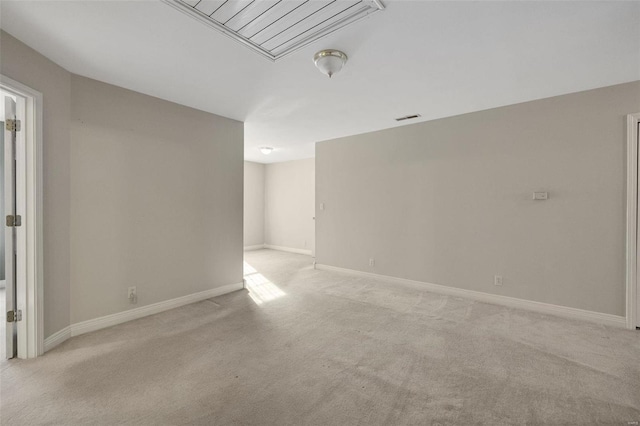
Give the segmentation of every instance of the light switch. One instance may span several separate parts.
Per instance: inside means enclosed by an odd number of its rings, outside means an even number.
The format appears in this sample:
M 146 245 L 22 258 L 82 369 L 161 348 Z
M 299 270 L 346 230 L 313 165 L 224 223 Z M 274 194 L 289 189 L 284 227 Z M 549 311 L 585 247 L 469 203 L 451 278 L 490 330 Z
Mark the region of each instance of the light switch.
M 547 200 L 548 198 L 548 192 L 534 192 L 533 195 L 533 199 L 536 200 Z

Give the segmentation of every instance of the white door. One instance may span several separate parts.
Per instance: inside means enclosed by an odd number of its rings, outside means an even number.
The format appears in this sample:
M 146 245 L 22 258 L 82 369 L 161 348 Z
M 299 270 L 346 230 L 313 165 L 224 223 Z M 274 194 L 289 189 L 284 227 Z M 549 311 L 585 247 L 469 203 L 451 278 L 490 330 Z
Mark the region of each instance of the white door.
M 16 121 L 16 101 L 9 96 L 2 94 L 5 113 L 4 120 L 5 126 L 3 130 L 5 134 L 4 141 L 4 194 L 5 217 L 0 218 L 3 222 L 2 226 L 6 226 L 5 231 L 5 253 L 6 301 L 6 358 L 12 358 L 17 356 L 17 337 L 16 278 L 15 233 L 15 228 L 7 223 L 6 218 L 15 216 L 16 204 L 16 194 L 15 187 L 16 167 L 15 158 L 16 130 L 11 128 L 11 123 Z

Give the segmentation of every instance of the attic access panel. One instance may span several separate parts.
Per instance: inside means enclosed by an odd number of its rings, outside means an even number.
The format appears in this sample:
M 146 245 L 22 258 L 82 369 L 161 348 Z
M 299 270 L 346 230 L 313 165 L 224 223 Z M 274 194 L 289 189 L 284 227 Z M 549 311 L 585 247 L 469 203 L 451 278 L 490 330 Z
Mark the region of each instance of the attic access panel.
M 274 61 L 312 42 L 368 15 L 384 8 L 380 0 L 167 0 L 163 0 L 164 2 L 245 45 L 264 56 Z

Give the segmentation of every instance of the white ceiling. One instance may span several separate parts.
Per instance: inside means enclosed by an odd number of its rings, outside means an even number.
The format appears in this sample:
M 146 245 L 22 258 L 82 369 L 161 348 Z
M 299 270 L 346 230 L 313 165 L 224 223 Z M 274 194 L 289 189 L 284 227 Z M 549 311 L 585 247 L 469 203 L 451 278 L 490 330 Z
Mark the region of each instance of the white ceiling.
M 245 122 L 245 158 L 254 162 L 277 162 L 314 156 L 314 142 L 397 126 L 394 118 L 418 112 L 422 117 L 401 125 L 640 79 L 640 2 L 444 2 L 385 0 L 386 9 L 309 45 L 274 63 L 160 1 L 84 1 L 1 1 L 1 27 L 72 72 L 168 100 Z M 341 49 L 350 56 L 345 69 L 330 80 L 314 68 L 312 54 L 323 48 Z M 267 157 L 259 152 L 258 146 L 275 146 L 275 151 Z

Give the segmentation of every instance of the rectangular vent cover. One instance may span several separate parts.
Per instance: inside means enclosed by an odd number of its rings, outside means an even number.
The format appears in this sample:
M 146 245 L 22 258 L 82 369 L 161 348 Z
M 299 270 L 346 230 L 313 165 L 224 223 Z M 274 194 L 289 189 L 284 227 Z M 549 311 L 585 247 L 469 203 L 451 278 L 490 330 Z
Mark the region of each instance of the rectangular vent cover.
M 227 0 L 163 0 L 164 2 L 235 39 L 268 58 L 274 61 L 312 42 L 372 13 L 384 9 L 381 0 Z
M 397 118 L 394 120 L 398 121 L 401 121 L 413 119 L 420 117 L 420 115 L 418 114 L 413 114 L 415 115 L 410 115 L 402 117 Z

